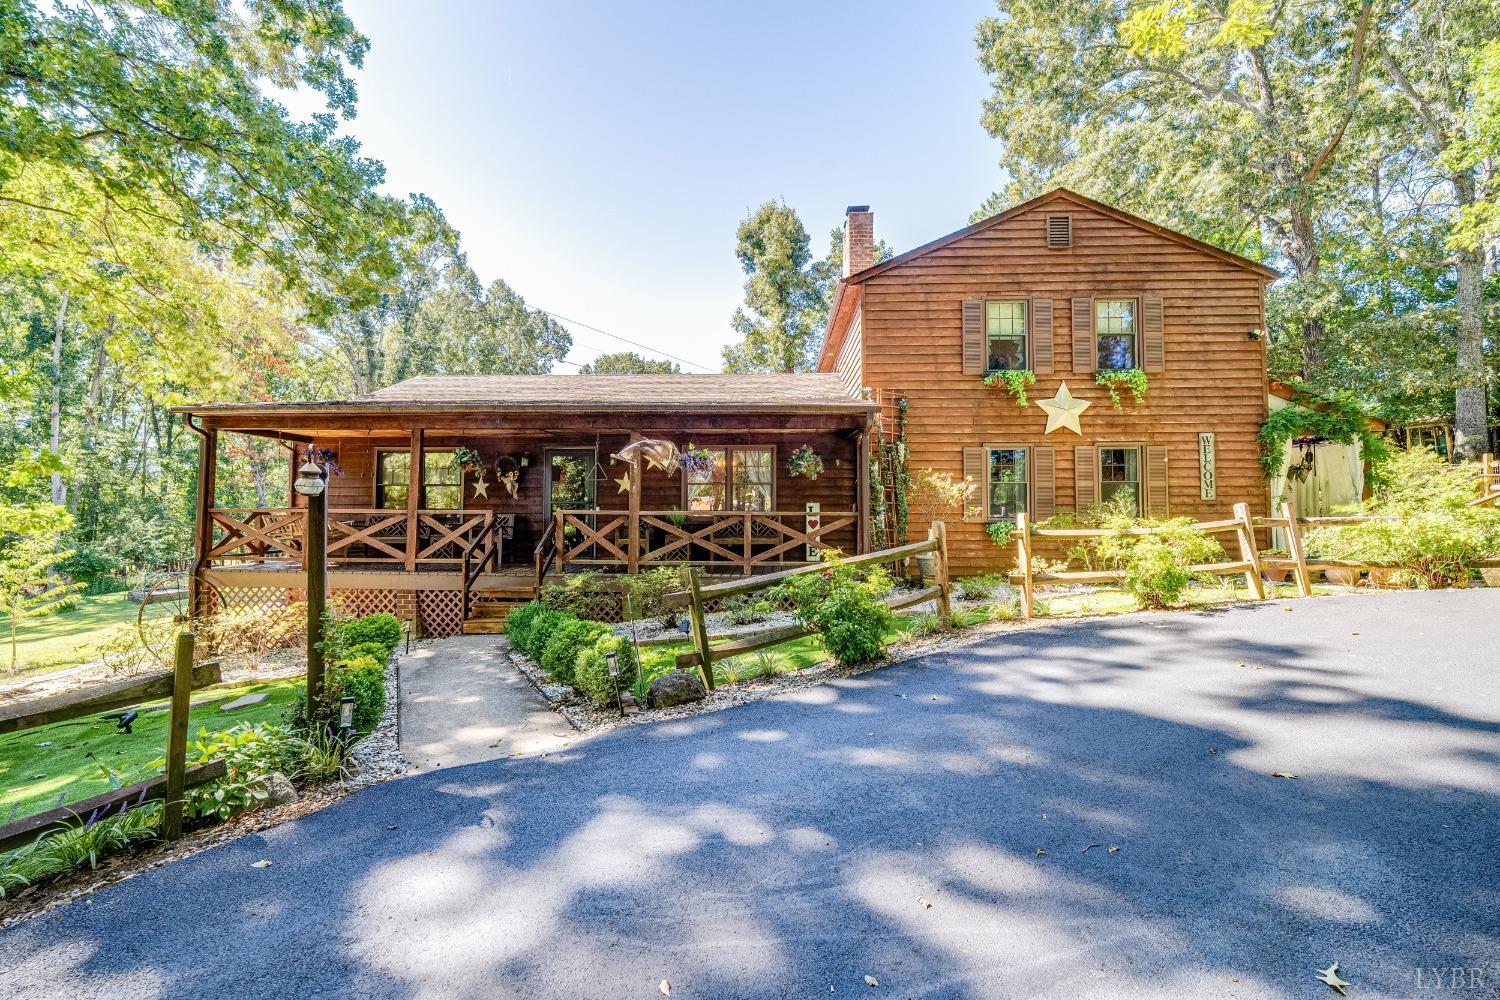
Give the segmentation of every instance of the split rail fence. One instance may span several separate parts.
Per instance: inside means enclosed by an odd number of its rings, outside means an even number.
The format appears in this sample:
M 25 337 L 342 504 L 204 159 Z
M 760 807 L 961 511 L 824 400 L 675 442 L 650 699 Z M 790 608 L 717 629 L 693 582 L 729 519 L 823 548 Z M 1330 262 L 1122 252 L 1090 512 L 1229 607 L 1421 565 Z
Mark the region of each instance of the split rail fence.
M 1239 556 L 1237 560 L 1190 566 L 1187 571 L 1194 576 L 1244 576 L 1247 587 L 1257 600 L 1265 599 L 1265 571 L 1270 570 L 1290 571 L 1301 596 L 1312 597 L 1312 573 L 1348 573 L 1352 578 L 1363 572 L 1397 571 L 1410 568 L 1399 563 L 1308 558 L 1302 528 L 1355 524 L 1396 519 L 1390 516 L 1327 516 L 1299 517 L 1291 501 L 1280 503 L 1275 517 L 1251 517 L 1247 503 L 1234 503 L 1232 518 L 1194 523 L 1189 527 L 1206 535 L 1235 534 Z M 1035 613 L 1035 587 L 1048 584 L 1124 583 L 1124 570 L 1036 572 L 1033 539 L 1085 540 L 1104 536 L 1160 534 L 1163 529 L 1147 527 L 1120 529 L 1090 528 L 1039 528 L 1031 525 L 1026 514 L 1019 514 L 1014 534 L 1017 544 L 1017 570 L 1010 576 L 1020 591 L 1022 617 L 1031 618 Z M 1500 503 L 1500 471 L 1492 454 L 1482 460 L 1479 495 L 1469 504 L 1473 506 L 1495 506 Z M 1287 556 L 1262 555 L 1257 542 L 1256 528 L 1282 529 Z M 1477 565 L 1487 568 L 1500 567 L 1500 558 L 1488 558 Z
M 731 642 L 711 646 L 706 621 L 706 606 L 715 601 L 767 590 L 794 576 L 825 571 L 826 565 L 813 564 L 733 581 L 702 585 L 698 567 L 688 569 L 688 590 L 667 596 L 665 602 L 668 607 L 688 609 L 694 650 L 676 655 L 677 667 L 697 667 L 707 689 L 714 690 L 712 663 L 814 634 L 813 630 L 800 624 L 765 630 Z M 939 618 L 945 628 L 951 623 L 951 585 L 944 527 L 940 522 L 933 525 L 927 540 L 854 556 L 841 561 L 846 566 L 870 566 L 898 562 L 930 554 L 934 562 L 933 585 L 892 595 L 883 602 L 894 611 L 936 600 Z
M 185 790 L 223 777 L 227 770 L 224 760 L 216 760 L 190 767 L 186 766 L 191 691 L 221 681 L 221 666 L 215 659 L 193 666 L 194 634 L 182 631 L 177 639 L 172 670 L 20 703 L 0 710 L 0 733 L 10 733 L 87 716 L 125 709 L 153 699 L 170 696 L 165 774 L 0 826 L 0 852 L 11 850 L 51 833 L 103 819 L 113 811 L 118 814 L 151 800 L 165 800 L 161 834 L 166 841 L 181 838 Z

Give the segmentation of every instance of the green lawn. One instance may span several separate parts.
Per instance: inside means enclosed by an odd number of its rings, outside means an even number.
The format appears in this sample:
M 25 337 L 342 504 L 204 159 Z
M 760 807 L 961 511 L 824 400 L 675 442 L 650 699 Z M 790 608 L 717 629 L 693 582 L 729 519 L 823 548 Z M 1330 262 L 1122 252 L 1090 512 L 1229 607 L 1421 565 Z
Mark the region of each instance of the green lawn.
M 123 633 L 134 634 L 139 606 L 129 600 L 125 591 L 107 595 L 83 597 L 75 608 L 55 615 L 25 620 L 17 631 L 18 672 L 23 673 L 65 668 L 85 663 L 100 656 L 100 648 Z M 5 642 L 0 654 L 0 678 L 10 671 L 9 621 L 0 616 L 0 638 Z M 146 616 L 151 619 L 173 615 L 175 605 L 169 602 L 146 606 Z
M 60 793 L 65 794 L 64 804 L 102 793 L 112 787 L 102 768 L 114 770 L 125 785 L 151 777 L 155 770 L 146 765 L 165 755 L 168 712 L 142 710 L 131 735 L 117 733 L 115 719 L 92 716 L 0 736 L 0 823 L 6 822 L 17 803 L 16 818 L 55 808 Z M 190 711 L 190 740 L 196 739 L 200 727 L 217 732 L 239 723 L 280 722 L 298 687 L 305 682 L 299 677 L 269 682 L 228 684 L 193 691 L 193 703 L 206 702 Z M 217 706 L 242 694 L 267 692 L 267 701 L 229 713 L 221 712 Z M 165 706 L 165 700 L 150 705 Z

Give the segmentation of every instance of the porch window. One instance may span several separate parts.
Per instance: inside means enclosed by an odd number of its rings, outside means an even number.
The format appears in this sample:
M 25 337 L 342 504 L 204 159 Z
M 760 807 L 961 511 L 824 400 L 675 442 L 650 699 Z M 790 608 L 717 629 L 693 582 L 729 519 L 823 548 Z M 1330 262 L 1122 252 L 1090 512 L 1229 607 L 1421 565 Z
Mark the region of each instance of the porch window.
M 741 448 L 709 448 L 712 464 L 706 469 L 685 471 L 685 509 L 698 511 L 734 509 L 764 511 L 773 509 L 775 472 L 774 455 L 772 449 Z
M 1137 335 L 1136 320 L 1137 304 L 1135 299 L 1100 299 L 1095 302 L 1095 326 L 1097 341 L 1098 369 L 1103 370 L 1123 370 L 1139 367 L 1137 360 Z
M 1028 482 L 1027 453 L 1025 449 L 991 448 L 989 452 L 988 493 L 986 514 L 989 519 L 1014 521 L 1017 514 L 1028 510 Z
M 1140 453 L 1139 448 L 1102 447 L 1098 450 L 1099 460 L 1100 500 L 1105 504 L 1110 504 L 1116 496 L 1125 495 L 1139 517 L 1141 508 Z
M 420 506 L 424 510 L 458 509 L 462 507 L 462 471 L 454 464 L 452 451 L 423 451 L 423 494 Z M 379 451 L 377 458 L 377 472 L 375 488 L 375 506 L 382 509 L 405 509 L 408 503 L 411 474 L 410 452 L 404 451 Z
M 1020 301 L 987 301 L 986 306 L 987 372 L 1027 369 L 1027 351 L 1025 303 Z

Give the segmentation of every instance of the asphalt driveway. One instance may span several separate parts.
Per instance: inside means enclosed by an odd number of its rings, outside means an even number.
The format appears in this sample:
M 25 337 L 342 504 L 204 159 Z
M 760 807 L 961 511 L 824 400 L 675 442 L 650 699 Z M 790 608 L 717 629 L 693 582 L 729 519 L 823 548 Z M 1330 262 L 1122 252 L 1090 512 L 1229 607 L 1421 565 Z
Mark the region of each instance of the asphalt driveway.
M 1355 997 L 1495 996 L 1500 970 L 1500 590 L 1322 598 L 1201 613 L 1129 616 L 1008 634 L 784 698 L 677 722 L 632 727 L 543 758 L 493 761 L 387 782 L 301 820 L 151 872 L 0 936 L 0 997 L 650 997 L 669 979 L 672 997 L 1333 997 L 1313 976 L 1336 960 Z

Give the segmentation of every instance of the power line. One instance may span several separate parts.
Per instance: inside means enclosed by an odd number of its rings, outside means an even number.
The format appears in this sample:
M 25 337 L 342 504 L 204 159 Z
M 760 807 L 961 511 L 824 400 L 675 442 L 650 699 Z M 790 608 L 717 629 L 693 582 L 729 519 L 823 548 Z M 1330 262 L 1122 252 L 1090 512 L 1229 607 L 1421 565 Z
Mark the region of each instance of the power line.
M 562 322 L 578 326 L 600 334 L 623 342 L 707 373 L 712 373 L 712 370 L 702 365 L 628 338 L 618 335 L 584 322 L 569 318 L 543 308 L 533 306 L 534 309 Z

